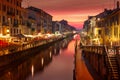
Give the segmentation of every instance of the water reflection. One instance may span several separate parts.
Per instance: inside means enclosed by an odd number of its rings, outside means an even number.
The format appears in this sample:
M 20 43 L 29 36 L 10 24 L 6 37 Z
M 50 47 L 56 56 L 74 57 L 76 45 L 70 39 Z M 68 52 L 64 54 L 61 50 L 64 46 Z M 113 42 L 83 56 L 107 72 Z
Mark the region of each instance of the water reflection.
M 34 76 L 34 66 L 33 64 L 31 69 L 32 77 Z
M 34 77 L 37 73 L 41 73 L 44 72 L 44 68 L 50 64 L 53 58 L 53 56 L 59 56 L 57 55 L 61 54 L 61 49 L 66 49 L 68 45 L 71 40 L 71 37 L 70 39 L 66 39 L 62 41 L 58 42 L 47 48 L 41 51 L 35 55 L 33 56 L 29 56 L 25 57 L 22 59 L 11 64 L 7 66 L 3 67 L 0 68 L 0 80 L 26 80 L 26 78 L 28 78 L 28 80 L 30 79 L 27 77 L 31 76 L 34 78 Z
M 44 64 L 44 58 L 42 58 L 41 61 L 42 67 Z
M 52 56 L 51 50 L 49 56 L 50 54 L 50 59 Z

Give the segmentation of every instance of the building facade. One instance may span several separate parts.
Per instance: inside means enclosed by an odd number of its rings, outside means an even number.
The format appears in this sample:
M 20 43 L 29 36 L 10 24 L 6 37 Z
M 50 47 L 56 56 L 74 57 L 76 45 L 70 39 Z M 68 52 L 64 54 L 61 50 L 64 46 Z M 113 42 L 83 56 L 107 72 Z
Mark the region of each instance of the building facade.
M 53 21 L 52 24 L 53 28 L 52 26 L 52 33 L 53 33 L 57 32 L 62 33 L 62 27 L 60 22 L 58 21 Z
M 74 28 L 74 27 L 68 24 L 67 20 L 62 20 L 58 22 L 62 23 L 61 24 L 63 34 L 64 33 L 72 32 L 77 29 Z
M 29 22 L 28 16 L 28 12 L 27 9 L 23 8 L 22 9 L 22 23 L 20 27 L 21 31 L 21 34 L 26 35 L 31 35 L 32 33 L 32 29 L 28 22 Z
M 119 3 L 117 0 L 117 6 L 116 8 L 112 10 L 108 10 L 106 9 L 101 13 L 95 16 L 97 18 L 94 20 L 95 22 L 96 23 L 93 31 L 92 32 L 90 27 L 94 27 L 89 25 L 91 25 L 91 20 L 92 19 L 88 19 L 86 23 L 84 25 L 84 29 L 87 29 L 88 35 L 90 35 L 89 31 L 90 32 L 94 33 L 92 34 L 93 38 L 98 39 L 100 42 L 100 44 L 107 45 L 119 45 L 120 43 L 120 12 Z M 88 22 L 89 20 L 90 22 Z
M 28 16 L 29 22 L 28 22 L 30 25 L 34 30 L 36 34 L 41 33 L 39 32 L 43 33 L 52 32 L 52 16 L 44 11 L 38 8 L 32 7 L 33 6 L 27 8 L 28 12 Z
M 117 0 L 117 7 L 115 9 L 111 10 L 106 10 L 107 15 L 106 15 L 102 18 L 101 19 L 98 24 L 99 24 L 100 28 L 102 25 L 103 29 L 102 29 L 104 40 L 104 44 L 107 45 L 119 45 L 120 43 L 120 26 L 119 28 L 120 24 L 120 12 L 119 3 Z
M 53 33 L 61 33 L 59 34 L 72 33 L 73 31 L 77 31 L 76 30 L 73 26 L 69 25 L 67 21 L 66 20 L 62 20 L 60 21 L 53 21 L 53 28 L 52 29 Z
M 8 35 L 13 36 L 21 33 L 21 29 L 19 27 L 22 23 L 22 14 L 21 16 L 22 11 L 22 7 L 21 6 L 22 0 L 1 0 L 0 3 L 0 34 L 3 35 Z
M 112 42 L 113 45 L 118 45 L 120 41 L 119 37 L 120 39 L 120 26 L 119 28 L 120 24 L 120 9 L 116 10 L 115 10 L 109 15 L 105 18 L 105 25 L 104 23 L 105 27 L 105 36 L 107 40 L 106 43 L 108 40 L 110 44 Z

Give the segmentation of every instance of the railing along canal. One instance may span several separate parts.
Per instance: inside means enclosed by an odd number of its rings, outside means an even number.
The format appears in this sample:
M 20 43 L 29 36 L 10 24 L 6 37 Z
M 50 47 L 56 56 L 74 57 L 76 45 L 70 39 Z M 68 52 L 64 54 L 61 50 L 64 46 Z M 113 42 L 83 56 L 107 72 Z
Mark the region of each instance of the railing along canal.
M 83 56 L 89 63 L 102 79 L 103 80 L 120 80 L 120 46 L 111 47 L 111 48 L 104 46 L 83 46 L 82 49 L 82 54 Z

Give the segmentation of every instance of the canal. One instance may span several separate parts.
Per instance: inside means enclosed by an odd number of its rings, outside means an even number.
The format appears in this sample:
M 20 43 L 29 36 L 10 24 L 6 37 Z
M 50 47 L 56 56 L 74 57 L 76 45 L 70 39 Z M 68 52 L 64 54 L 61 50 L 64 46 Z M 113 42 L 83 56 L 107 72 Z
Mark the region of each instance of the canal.
M 32 53 L 35 55 L 23 57 L 21 60 L 15 62 L 3 67 L 0 67 L 0 80 L 73 80 L 73 76 L 74 62 L 74 45 L 75 41 L 71 38 L 68 38 L 51 45 L 51 46 L 45 48 L 41 50 L 37 53 Z

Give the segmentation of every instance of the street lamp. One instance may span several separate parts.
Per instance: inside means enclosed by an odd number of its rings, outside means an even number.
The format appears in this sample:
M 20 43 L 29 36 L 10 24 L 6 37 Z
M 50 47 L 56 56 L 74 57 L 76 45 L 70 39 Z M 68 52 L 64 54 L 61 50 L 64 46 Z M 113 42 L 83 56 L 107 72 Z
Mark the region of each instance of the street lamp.
M 7 29 L 6 32 L 9 33 L 9 29 Z
M 10 32 L 9 34 L 10 31 L 8 27 L 6 31 L 7 36 L 10 36 Z
M 8 20 L 9 24 L 9 29 L 8 27 L 6 31 L 8 36 L 9 36 L 10 32 L 10 29 L 9 31 L 11 24 L 11 18 L 9 16 Z
M 97 18 L 98 21 L 100 21 L 100 18 Z

